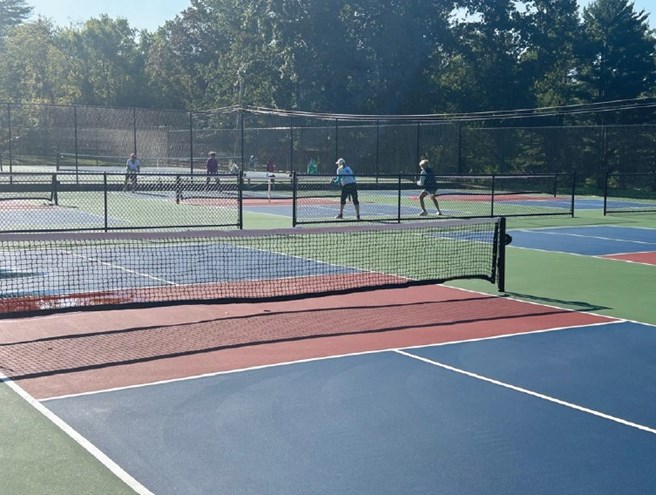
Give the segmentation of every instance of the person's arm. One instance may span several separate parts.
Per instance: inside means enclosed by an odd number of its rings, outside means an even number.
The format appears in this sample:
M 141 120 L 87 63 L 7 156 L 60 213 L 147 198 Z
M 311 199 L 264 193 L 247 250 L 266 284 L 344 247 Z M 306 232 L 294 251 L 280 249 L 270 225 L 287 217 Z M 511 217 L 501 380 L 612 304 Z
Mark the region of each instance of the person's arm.
M 422 170 L 419 179 L 417 183 L 418 186 L 423 186 L 425 182 L 426 177 L 426 173 L 425 170 Z

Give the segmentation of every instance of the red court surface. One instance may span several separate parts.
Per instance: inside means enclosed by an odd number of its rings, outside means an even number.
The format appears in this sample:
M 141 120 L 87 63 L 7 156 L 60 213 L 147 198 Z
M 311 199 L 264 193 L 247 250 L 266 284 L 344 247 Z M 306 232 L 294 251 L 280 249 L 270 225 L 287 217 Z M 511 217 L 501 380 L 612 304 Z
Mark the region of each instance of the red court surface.
M 37 399 L 42 399 L 287 362 L 389 349 L 401 348 L 616 321 L 610 318 L 439 286 L 429 286 L 262 304 L 202 305 L 62 314 L 31 318 L 0 321 L 0 370 Z
M 600 256 L 605 258 L 618 260 L 637 263 L 651 265 L 656 265 L 656 252 L 640 252 L 636 253 L 615 254 Z

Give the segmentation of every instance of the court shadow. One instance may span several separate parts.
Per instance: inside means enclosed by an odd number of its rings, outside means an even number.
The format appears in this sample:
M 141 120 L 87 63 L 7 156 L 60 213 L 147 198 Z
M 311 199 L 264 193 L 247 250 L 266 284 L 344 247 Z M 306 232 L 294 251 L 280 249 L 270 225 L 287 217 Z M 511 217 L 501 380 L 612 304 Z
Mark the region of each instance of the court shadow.
M 612 309 L 608 307 L 597 305 L 582 301 L 575 301 L 551 298 L 532 294 L 527 294 L 512 292 L 505 292 L 506 295 L 514 298 L 546 305 L 553 305 L 561 307 L 566 307 L 577 311 L 586 312 L 591 312 Z
M 230 316 L 166 325 L 143 326 L 125 329 L 108 329 L 73 335 L 57 335 L 43 338 L 0 344 L 0 371 L 11 380 L 30 379 L 195 355 L 237 348 L 334 337 L 372 335 L 372 342 L 382 333 L 409 330 L 419 330 L 433 332 L 460 331 L 459 325 L 486 323 L 491 329 L 498 328 L 502 334 L 510 321 L 524 319 L 528 321 L 571 313 L 570 309 L 521 303 L 513 299 L 488 295 L 482 295 L 465 299 L 407 302 L 381 305 L 357 304 L 335 307 L 263 312 L 248 315 Z M 585 310 L 594 308 L 585 304 Z

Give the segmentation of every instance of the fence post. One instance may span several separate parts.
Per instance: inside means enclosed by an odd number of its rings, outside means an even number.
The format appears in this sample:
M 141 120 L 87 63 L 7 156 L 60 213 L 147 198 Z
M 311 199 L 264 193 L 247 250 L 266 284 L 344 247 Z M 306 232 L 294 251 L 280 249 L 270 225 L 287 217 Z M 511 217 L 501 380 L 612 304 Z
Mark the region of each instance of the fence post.
M 243 229 L 243 179 L 244 173 L 243 168 L 239 171 L 238 176 L 238 227 L 240 230 Z M 243 164 L 243 146 L 242 148 L 242 166 Z M 243 118 L 242 120 L 242 131 L 243 129 Z M 243 131 L 242 134 L 243 137 Z
M 245 140 L 244 139 L 244 118 L 243 111 L 240 107 L 239 112 L 240 137 L 241 147 L 241 161 L 240 170 L 243 174 L 245 164 L 244 147 Z
M 402 176 L 400 173 L 398 176 L 397 190 L 398 188 L 397 195 L 397 223 L 401 223 L 401 199 L 402 193 L 401 195 L 402 181 Z
M 292 171 L 292 226 L 296 228 L 297 222 L 297 176 L 295 171 Z
M 78 124 L 77 105 L 74 105 L 73 109 L 74 125 L 74 139 L 75 159 L 75 163 L 76 183 L 79 183 L 79 154 L 78 131 Z
M 572 219 L 575 215 L 575 205 L 576 183 L 576 173 L 572 171 L 572 179 L 571 200 L 571 213 Z
M 136 111 L 136 107 L 133 107 L 133 153 L 137 153 L 138 150 L 137 145 L 137 132 Z
M 495 177 L 496 177 L 493 173 L 491 177 L 492 178 L 491 191 L 491 208 L 490 217 L 494 217 L 494 213 L 495 187 Z
M 8 128 L 8 145 L 9 161 L 10 183 L 14 182 L 13 181 L 12 175 L 13 169 L 13 155 L 12 132 L 11 103 L 7 103 Z
M 104 204 L 104 232 L 108 232 L 109 227 L 108 226 L 108 189 L 107 172 L 103 172 L 103 182 L 104 188 L 103 186 Z
M 419 162 L 421 158 L 421 132 L 420 130 L 421 126 L 421 122 L 418 122 L 417 125 L 416 146 L 416 157 L 415 164 L 419 163 Z
M 339 157 L 338 137 L 339 119 L 335 118 L 335 154 L 334 161 L 336 162 Z
M 380 122 L 377 118 L 376 123 L 376 176 L 380 175 L 379 155 L 380 153 L 380 142 L 379 133 Z M 378 177 L 376 181 L 377 182 L 378 181 Z
M 289 170 L 291 174 L 292 173 L 294 172 L 294 149 L 293 120 L 293 116 L 290 116 L 290 166 Z
M 189 113 L 189 128 L 190 150 L 190 167 L 191 173 L 193 176 L 194 172 L 194 160 L 193 137 L 193 113 L 191 110 Z
M 460 122 L 457 125 L 458 136 L 457 137 L 457 172 L 459 175 L 462 174 L 462 126 Z

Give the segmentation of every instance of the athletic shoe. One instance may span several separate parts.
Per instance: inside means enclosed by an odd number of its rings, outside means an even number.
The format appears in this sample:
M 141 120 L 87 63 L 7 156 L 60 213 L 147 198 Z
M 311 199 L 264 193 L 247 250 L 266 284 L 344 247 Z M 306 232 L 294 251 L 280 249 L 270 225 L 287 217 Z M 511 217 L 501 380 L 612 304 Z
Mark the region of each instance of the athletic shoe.
M 361 218 L 358 214 L 357 219 L 357 220 L 361 220 Z
M 344 217 L 340 214 L 336 216 L 335 219 L 341 219 Z
M 427 211 L 421 211 L 423 212 L 419 213 L 419 216 L 427 216 Z
M 440 211 L 438 211 L 437 213 L 436 211 L 436 216 L 441 216 L 442 215 Z

